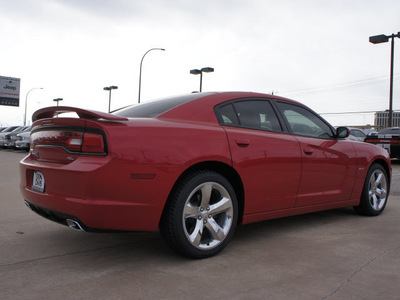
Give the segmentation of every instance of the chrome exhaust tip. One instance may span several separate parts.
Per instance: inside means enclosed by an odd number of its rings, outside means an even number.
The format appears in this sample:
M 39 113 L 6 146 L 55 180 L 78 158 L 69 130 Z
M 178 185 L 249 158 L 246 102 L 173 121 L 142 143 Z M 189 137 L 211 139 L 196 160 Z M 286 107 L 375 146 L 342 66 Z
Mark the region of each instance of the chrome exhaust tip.
M 77 221 L 70 219 L 66 219 L 67 225 L 72 229 L 79 231 L 85 231 L 82 227 Z
M 33 210 L 29 203 L 25 200 L 24 201 L 25 205 L 31 210 Z

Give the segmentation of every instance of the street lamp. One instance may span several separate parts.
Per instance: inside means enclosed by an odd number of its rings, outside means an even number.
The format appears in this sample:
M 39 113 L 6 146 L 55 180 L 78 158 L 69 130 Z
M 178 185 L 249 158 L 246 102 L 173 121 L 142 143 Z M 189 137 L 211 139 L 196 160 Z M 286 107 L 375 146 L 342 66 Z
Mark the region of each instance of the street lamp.
M 26 122 L 27 110 L 27 102 L 28 96 L 30 92 L 36 89 L 44 89 L 40 87 L 38 88 L 33 88 L 27 92 L 29 93 L 26 94 L 25 107 L 24 122 L 24 126 L 26 126 Z
M 396 37 L 400 38 L 400 32 L 396 33 L 398 34 L 392 34 L 388 36 L 383 34 L 369 37 L 369 42 L 373 43 L 374 44 L 385 43 L 389 41 L 389 37 L 391 40 L 391 57 L 390 76 L 390 83 L 389 104 L 389 114 L 388 127 L 392 127 L 393 119 L 393 80 L 394 58 L 394 38 Z
M 56 98 L 52 100 L 56 102 L 57 102 L 57 106 L 59 106 L 59 101 L 62 101 L 64 99 L 62 98 Z
M 203 72 L 210 73 L 210 72 L 214 72 L 214 68 L 209 67 L 205 67 L 201 69 L 194 69 L 190 70 L 190 74 L 196 75 L 200 74 L 200 87 L 199 91 L 202 92 L 202 80 Z
M 141 60 L 140 66 L 139 81 L 139 86 L 138 99 L 138 103 L 140 103 L 141 89 L 141 82 L 142 66 L 143 60 L 147 54 L 148 53 L 153 50 L 158 50 L 165 51 L 165 49 L 163 48 L 151 48 L 153 49 L 149 49 L 143 56 Z
M 109 114 L 111 112 L 110 108 L 111 104 L 111 91 L 114 89 L 118 89 L 118 86 L 110 86 L 108 87 L 104 87 L 103 89 L 107 91 L 109 91 L 109 106 L 108 110 Z

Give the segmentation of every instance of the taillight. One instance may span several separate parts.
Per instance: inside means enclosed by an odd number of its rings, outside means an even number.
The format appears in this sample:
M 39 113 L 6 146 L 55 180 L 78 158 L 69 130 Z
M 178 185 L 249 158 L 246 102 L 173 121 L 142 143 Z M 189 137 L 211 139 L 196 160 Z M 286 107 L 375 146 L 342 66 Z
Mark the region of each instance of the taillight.
M 103 136 L 101 134 L 93 133 L 85 133 L 84 135 L 82 147 L 82 152 L 87 153 L 105 153 Z
M 32 148 L 39 146 L 56 146 L 64 148 L 70 152 L 91 153 L 105 153 L 105 148 L 103 135 L 99 133 L 93 133 L 77 131 L 59 131 L 52 130 L 48 131 L 40 131 L 32 133 L 31 138 L 31 144 Z

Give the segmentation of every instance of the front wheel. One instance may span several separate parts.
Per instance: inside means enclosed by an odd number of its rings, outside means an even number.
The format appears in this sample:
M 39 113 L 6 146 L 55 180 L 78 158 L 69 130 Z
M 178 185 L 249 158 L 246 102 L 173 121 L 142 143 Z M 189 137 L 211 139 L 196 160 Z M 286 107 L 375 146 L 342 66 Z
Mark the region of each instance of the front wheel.
M 214 171 L 199 171 L 193 173 L 180 182 L 172 193 L 167 205 L 164 211 L 160 225 L 160 231 L 164 239 L 171 248 L 188 257 L 195 258 L 204 258 L 212 256 L 218 253 L 226 246 L 233 235 L 236 227 L 238 216 L 238 211 L 236 195 L 231 185 L 227 179 Z
M 386 172 L 382 165 L 378 164 L 373 164 L 369 170 L 366 177 L 361 198 L 359 206 L 353 207 L 357 212 L 363 215 L 372 216 L 376 216 L 382 213 L 386 205 L 388 197 L 389 180 Z

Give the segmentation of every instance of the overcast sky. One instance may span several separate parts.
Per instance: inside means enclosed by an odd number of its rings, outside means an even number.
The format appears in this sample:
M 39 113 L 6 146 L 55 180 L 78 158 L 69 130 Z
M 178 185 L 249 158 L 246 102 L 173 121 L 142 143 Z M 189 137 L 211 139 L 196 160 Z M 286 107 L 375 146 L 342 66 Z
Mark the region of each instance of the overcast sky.
M 103 87 L 117 84 L 118 90 L 113 90 L 111 109 L 137 103 L 140 60 L 146 51 L 155 47 L 164 47 L 167 51 L 152 51 L 146 55 L 143 64 L 141 101 L 145 102 L 161 97 L 188 93 L 199 90 L 199 77 L 188 73 L 192 68 L 213 67 L 216 72 L 203 75 L 203 91 L 251 91 L 273 93 L 300 101 L 320 113 L 384 110 L 388 108 L 389 96 L 390 43 L 374 45 L 367 41 L 370 35 L 397 33 L 400 29 L 400 0 L 337 0 L 281 1 L 259 0 L 205 0 L 199 1 L 179 0 L 0 0 L 1 39 L 0 56 L 0 75 L 21 78 L 20 108 L 0 106 L 0 125 L 22 124 L 26 94 L 32 88 L 43 86 L 43 90 L 33 90 L 28 96 L 28 117 L 37 109 L 56 104 L 52 100 L 60 97 L 64 99 L 60 104 L 104 111 L 108 111 L 108 94 Z M 372 122 L 372 114 L 358 115 L 324 115 L 334 125 L 359 125 Z M 394 109 L 400 109 L 400 39 L 396 38 L 395 54 Z

